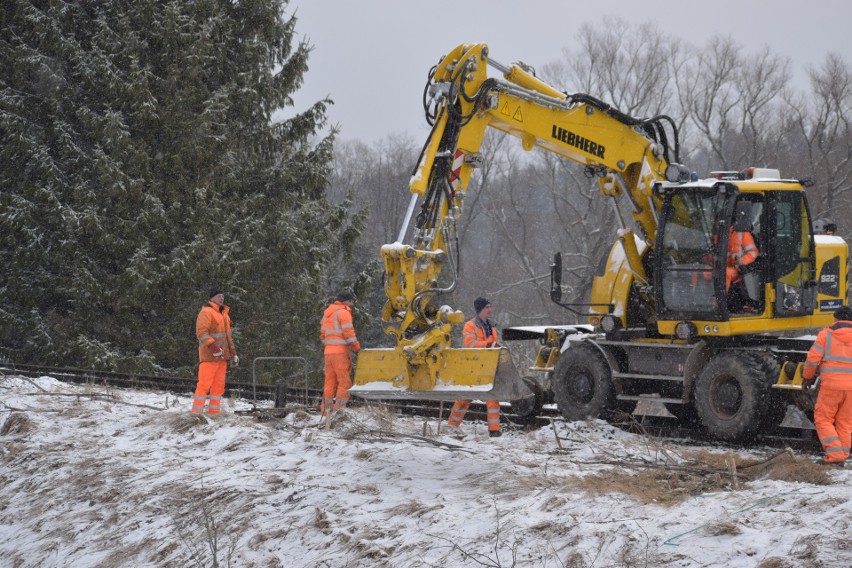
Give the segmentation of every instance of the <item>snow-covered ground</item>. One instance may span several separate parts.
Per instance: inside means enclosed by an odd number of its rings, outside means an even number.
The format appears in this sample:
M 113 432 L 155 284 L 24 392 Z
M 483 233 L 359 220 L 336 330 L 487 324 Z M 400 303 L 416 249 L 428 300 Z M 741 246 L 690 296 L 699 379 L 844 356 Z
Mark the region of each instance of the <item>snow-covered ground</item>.
M 284 418 L 264 421 L 234 411 L 250 408 L 245 401 L 227 401 L 224 414 L 214 419 L 189 414 L 190 396 L 66 384 L 51 378 L 0 377 L 0 567 L 140 567 L 147 566 L 318 567 L 377 566 L 594 567 L 626 566 L 852 567 L 852 469 L 826 469 L 811 463 L 817 455 L 759 447 L 744 451 L 667 441 L 623 431 L 603 422 L 565 423 L 528 432 L 510 428 L 502 438 L 488 439 L 483 421 L 465 421 L 466 439 L 452 439 L 438 420 L 396 416 L 377 406 L 348 409 L 329 429 L 316 428 L 317 415 L 296 409 Z M 725 462 L 736 463 L 738 489 Z

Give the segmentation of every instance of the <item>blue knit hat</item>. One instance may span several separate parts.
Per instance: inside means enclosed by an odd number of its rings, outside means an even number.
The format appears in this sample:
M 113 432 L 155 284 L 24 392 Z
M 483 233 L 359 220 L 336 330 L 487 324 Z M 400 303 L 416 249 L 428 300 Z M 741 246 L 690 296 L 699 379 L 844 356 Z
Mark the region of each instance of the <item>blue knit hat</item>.
M 474 300 L 474 306 L 475 312 L 477 315 L 488 305 L 492 303 L 484 297 L 479 297 Z

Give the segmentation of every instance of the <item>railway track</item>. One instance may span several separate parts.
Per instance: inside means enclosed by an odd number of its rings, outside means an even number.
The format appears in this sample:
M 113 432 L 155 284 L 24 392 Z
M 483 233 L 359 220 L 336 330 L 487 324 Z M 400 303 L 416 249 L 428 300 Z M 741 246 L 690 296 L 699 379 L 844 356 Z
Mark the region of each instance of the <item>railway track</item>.
M 661 439 L 670 439 L 701 446 L 708 445 L 729 447 L 733 450 L 762 445 L 781 448 L 786 447 L 806 451 L 820 449 L 813 430 L 793 428 L 781 428 L 769 435 L 758 436 L 749 446 L 712 440 L 699 429 L 681 426 L 673 419 L 646 415 L 636 416 L 623 413 L 612 420 L 612 424 L 624 430 L 642 434 Z M 89 384 L 129 389 L 162 390 L 188 394 L 195 391 L 196 378 L 159 376 L 34 365 L 16 365 L 0 363 L 0 376 L 19 376 L 32 377 L 49 376 L 61 381 L 78 384 Z M 253 401 L 253 409 L 241 413 L 264 415 L 281 414 L 285 401 L 303 405 L 309 409 L 318 409 L 322 394 L 320 389 L 298 388 L 283 385 L 255 384 L 227 382 L 225 395 Z M 349 403 L 355 407 L 379 403 L 400 414 L 436 418 L 448 417 L 451 405 L 435 401 L 413 400 L 395 400 L 378 403 L 354 398 Z M 560 412 L 552 406 L 545 406 L 536 417 L 523 417 L 513 414 L 508 407 L 503 407 L 503 415 L 512 427 L 522 429 L 538 429 L 553 423 L 565 422 Z M 485 405 L 473 403 L 468 412 L 468 417 L 484 420 L 486 415 Z M 274 407 L 262 402 L 274 401 Z

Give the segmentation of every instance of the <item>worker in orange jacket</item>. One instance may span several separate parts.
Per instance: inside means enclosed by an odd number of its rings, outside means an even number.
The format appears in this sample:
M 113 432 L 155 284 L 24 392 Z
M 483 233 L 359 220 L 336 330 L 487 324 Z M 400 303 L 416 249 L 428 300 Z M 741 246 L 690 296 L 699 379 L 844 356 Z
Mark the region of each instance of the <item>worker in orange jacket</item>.
M 492 305 L 487 299 L 480 297 L 474 301 L 474 307 L 476 314 L 474 318 L 466 322 L 463 328 L 463 343 L 465 348 L 490 348 L 499 346 L 497 331 L 490 319 L 492 312 Z M 498 400 L 486 400 L 487 418 L 487 425 L 490 438 L 502 436 L 500 424 L 500 406 Z M 471 400 L 456 400 L 449 416 L 448 423 L 451 428 L 459 428 L 466 412 L 471 404 Z
M 726 289 L 730 289 L 733 284 L 742 280 L 741 269 L 753 263 L 758 256 L 759 252 L 751 232 L 745 231 L 736 231 L 731 227 L 728 242 L 726 273 Z
M 232 337 L 229 307 L 224 304 L 224 295 L 219 288 L 215 287 L 210 290 L 208 303 L 201 308 L 196 320 L 196 336 L 198 340 L 198 354 L 199 358 L 198 381 L 193 401 L 192 412 L 197 413 L 203 412 L 207 403 L 208 414 L 220 414 L 221 401 L 225 388 L 226 374 L 229 360 L 233 367 L 238 366 L 239 360 Z
M 334 302 L 325 309 L 321 322 L 321 339 L 324 345 L 325 378 L 321 411 L 321 415 L 324 419 L 331 408 L 338 409 L 346 405 L 350 397 L 349 390 L 352 386 L 350 353 L 357 353 L 361 348 L 354 329 L 351 311 L 354 305 L 354 297 L 350 292 L 344 291 L 337 295 Z
M 738 231 L 732 227 L 729 232 L 729 236 L 726 257 L 726 290 L 730 290 L 731 286 L 742 281 L 741 270 L 755 261 L 759 255 L 759 251 L 755 243 L 753 235 L 750 231 Z M 712 273 L 704 270 L 703 275 L 706 281 L 712 280 Z M 697 286 L 698 274 L 696 271 L 692 277 L 692 285 Z M 712 264 L 712 252 L 704 261 Z M 714 234 L 713 239 L 714 245 L 718 237 Z
M 809 351 L 803 371 L 803 383 L 807 389 L 813 382 L 817 371 L 819 371 L 820 383 L 814 414 L 815 427 L 824 451 L 824 456 L 819 463 L 826 465 L 836 465 L 842 467 L 849 456 L 852 443 L 852 308 L 843 306 L 835 311 L 835 323 L 829 327 L 821 330 Z

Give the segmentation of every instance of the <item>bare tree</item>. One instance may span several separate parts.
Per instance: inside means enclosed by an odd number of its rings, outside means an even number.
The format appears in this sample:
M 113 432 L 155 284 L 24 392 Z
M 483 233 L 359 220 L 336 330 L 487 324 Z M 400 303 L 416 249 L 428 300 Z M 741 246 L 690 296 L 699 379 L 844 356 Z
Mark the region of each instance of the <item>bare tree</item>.
M 682 105 L 702 138 L 699 142 L 707 151 L 712 161 L 705 166 L 712 168 L 736 169 L 751 165 L 767 165 L 769 140 L 776 140 L 781 125 L 776 118 L 782 95 L 790 80 L 789 59 L 772 54 L 767 47 L 751 57 L 743 55 L 741 46 L 730 37 L 717 36 L 711 39 L 706 49 L 696 51 L 694 60 L 683 65 L 682 71 L 694 80 L 679 82 L 679 94 Z
M 764 47 L 761 51 L 751 56 L 745 56 L 737 74 L 736 87 L 742 94 L 742 104 L 739 131 L 746 145 L 746 165 L 763 166 L 773 164 L 777 158 L 770 150 L 774 145 L 771 141 L 778 140 L 781 124 L 777 119 L 779 107 L 782 101 L 782 95 L 789 85 L 791 76 L 789 59 L 771 53 L 768 47 Z
M 331 199 L 341 201 L 348 197 L 353 200 L 357 207 L 369 209 L 368 226 L 362 239 L 363 246 L 374 248 L 376 255 L 381 245 L 395 241 L 410 197 L 408 186 L 411 171 L 415 165 L 419 148 L 410 138 L 399 136 L 390 136 L 370 146 L 358 141 L 340 143 L 335 149 L 335 156 L 331 187 L 329 193 Z
M 679 42 L 664 35 L 656 25 L 648 23 L 634 27 L 622 18 L 607 17 L 600 28 L 585 24 L 580 29 L 578 36 L 579 47 L 575 50 L 563 49 L 563 60 L 544 66 L 543 77 L 553 84 L 570 92 L 584 92 L 596 97 L 631 115 L 640 116 L 657 114 L 671 105 L 673 91 L 669 88 L 672 79 L 671 68 L 667 64 L 673 50 L 677 51 Z
M 815 176 L 819 183 L 818 188 L 819 202 L 811 204 L 817 216 L 826 214 L 835 217 L 840 217 L 838 208 L 851 213 L 850 192 L 852 188 L 852 89 L 852 72 L 848 63 L 838 54 L 829 54 L 821 67 L 808 70 L 811 90 L 806 96 L 789 95 L 786 100 L 790 117 L 790 128 L 796 138 L 790 151 L 792 159 L 804 159 L 804 167 Z

